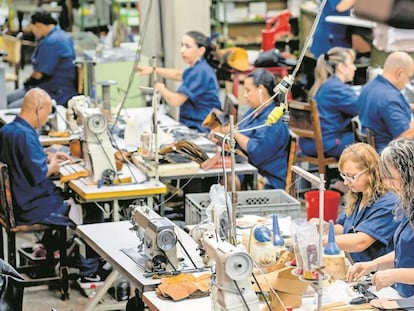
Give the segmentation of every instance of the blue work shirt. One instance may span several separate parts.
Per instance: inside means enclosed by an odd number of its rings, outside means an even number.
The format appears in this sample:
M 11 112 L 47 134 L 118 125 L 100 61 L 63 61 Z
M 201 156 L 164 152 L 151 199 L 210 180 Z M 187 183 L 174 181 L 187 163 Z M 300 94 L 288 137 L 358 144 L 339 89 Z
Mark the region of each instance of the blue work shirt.
M 77 95 L 75 82 L 76 74 L 76 68 L 74 62 L 76 57 L 73 42 L 69 35 L 66 33 L 57 25 L 43 38 L 38 43 L 38 45 L 34 51 L 31 59 L 33 70 L 48 75 L 51 79 L 42 82 L 37 86 L 43 89 L 55 100 L 58 105 L 66 105 L 68 100 L 72 97 Z
M 317 104 L 321 128 L 324 151 L 327 156 L 339 157 L 343 150 L 348 145 L 353 143 L 353 136 L 351 124 L 351 119 L 358 114 L 359 110 L 358 97 L 351 87 L 347 84 L 343 83 L 335 74 L 324 82 L 317 91 L 315 95 L 315 100 Z M 316 147 L 313 139 L 300 138 L 299 143 L 302 151 L 308 155 L 316 156 Z
M 347 26 L 345 25 L 329 22 L 325 20 L 327 16 L 350 16 L 350 9 L 343 12 L 337 12 L 336 7 L 342 0 L 328 0 L 322 12 L 313 38 L 312 45 L 310 48 L 310 50 L 316 59 L 322 54 L 326 52 L 333 47 L 340 47 L 351 48 L 351 40 L 347 33 Z
M 394 237 L 395 251 L 395 260 L 394 264 L 395 268 L 414 268 L 414 233 L 413 229 L 408 220 L 407 217 L 404 217 L 401 222 L 395 233 Z M 414 295 L 414 285 L 405 284 L 399 283 L 395 283 L 393 286 L 398 292 L 402 297 L 409 297 Z
M 257 129 L 250 130 L 241 133 L 249 137 L 246 152 L 250 163 L 256 167 L 261 175 L 267 178 L 266 188 L 285 189 L 287 167 L 288 153 L 287 148 L 289 140 L 289 133 L 287 125 L 280 120 L 274 124 Z M 275 106 L 274 104 L 270 104 L 261 111 L 259 115 L 249 118 L 239 126 L 239 130 L 255 127 L 264 124 L 268 116 Z M 250 115 L 254 109 L 250 108 L 245 115 Z
M 369 82 L 362 88 L 359 100 L 360 111 L 359 116 L 363 132 L 367 128 L 371 129 L 374 133 L 376 149 L 380 153 L 388 144 L 392 140 L 396 138 L 409 129 L 411 120 L 411 109 L 409 104 L 402 93 L 397 88 L 381 75 L 379 75 Z
M 193 66 L 186 69 L 183 73 L 183 81 L 177 91 L 179 93 L 185 94 L 188 98 L 184 104 L 180 108 L 180 118 L 178 120 L 190 128 L 196 129 L 200 132 L 207 132 L 210 130 L 203 127 L 202 123 L 213 108 L 221 109 L 221 103 L 219 97 L 219 87 L 214 70 L 207 62 L 204 58 L 200 58 Z
M 63 198 L 55 185 L 47 176 L 47 156 L 39 140 L 38 134 L 34 128 L 23 119 L 17 116 L 13 122 L 6 125 L 0 130 L 0 159 L 8 165 L 9 174 L 10 178 L 15 217 L 18 224 L 31 224 L 40 222 L 52 213 L 58 210 L 63 205 Z
M 357 202 L 352 214 L 348 217 L 344 212 L 339 216 L 337 223 L 343 225 L 343 234 L 362 232 L 367 234 L 376 240 L 376 241 L 365 250 L 360 252 L 349 252 L 354 262 L 358 262 L 369 261 L 393 251 L 394 247 L 393 240 L 394 234 L 400 221 L 395 221 L 393 211 L 398 201 L 397 196 L 391 192 L 387 192 L 369 206 L 365 206 L 359 212 L 360 198 Z

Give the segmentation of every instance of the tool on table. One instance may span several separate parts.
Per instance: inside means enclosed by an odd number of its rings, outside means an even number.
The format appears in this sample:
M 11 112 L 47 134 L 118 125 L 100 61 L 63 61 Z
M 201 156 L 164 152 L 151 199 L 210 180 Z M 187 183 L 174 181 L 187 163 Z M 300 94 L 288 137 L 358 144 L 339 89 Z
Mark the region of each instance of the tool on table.
M 375 295 L 375 294 L 368 290 L 370 283 L 366 282 L 360 282 L 355 285 L 354 284 L 354 289 L 358 291 L 362 296 L 357 297 L 351 300 L 350 303 L 351 304 L 358 304 L 369 303 L 371 300 L 379 298 Z

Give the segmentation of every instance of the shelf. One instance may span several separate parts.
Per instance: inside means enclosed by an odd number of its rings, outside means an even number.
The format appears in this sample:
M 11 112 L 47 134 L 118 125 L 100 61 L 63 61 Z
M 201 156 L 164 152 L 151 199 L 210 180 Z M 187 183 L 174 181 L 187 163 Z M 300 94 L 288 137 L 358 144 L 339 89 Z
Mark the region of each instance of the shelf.
M 287 5 L 286 0 L 264 0 L 260 1 L 256 0 L 219 0 L 213 1 L 212 10 L 212 32 L 220 32 L 222 35 L 222 41 L 224 41 L 224 45 L 228 45 L 230 42 L 239 46 L 251 46 L 260 47 L 261 43 L 261 33 L 266 24 L 266 18 L 273 16 L 279 11 L 286 9 Z

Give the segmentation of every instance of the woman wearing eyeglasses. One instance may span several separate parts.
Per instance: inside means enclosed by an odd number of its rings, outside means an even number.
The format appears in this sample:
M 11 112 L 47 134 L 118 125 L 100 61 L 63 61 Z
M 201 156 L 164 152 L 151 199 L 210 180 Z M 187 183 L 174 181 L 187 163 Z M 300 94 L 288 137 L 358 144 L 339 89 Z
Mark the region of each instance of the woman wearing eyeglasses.
M 413 200 L 414 196 L 414 172 L 412 168 L 414 164 L 414 141 L 410 139 L 402 138 L 390 142 L 381 153 L 380 169 L 383 177 L 395 191 L 399 197 L 399 201 L 395 211 L 396 216 L 399 221 L 399 225 L 394 235 L 394 243 L 395 249 L 388 253 L 380 257 L 376 257 L 369 261 L 356 264 L 351 268 L 347 274 L 347 280 L 352 281 L 358 280 L 362 276 L 372 272 L 376 272 L 372 278 L 372 282 L 378 291 L 384 287 L 393 286 L 402 297 L 414 296 L 414 204 Z
M 318 108 L 325 155 L 337 158 L 340 156 L 345 147 L 353 143 L 353 136 L 351 124 L 351 119 L 359 113 L 359 106 L 357 102 L 358 97 L 351 87 L 347 83 L 353 80 L 356 68 L 354 64 L 355 54 L 352 49 L 336 47 L 331 49 L 327 52 L 319 56 L 315 70 L 315 82 L 309 92 L 309 96 L 315 99 Z M 304 153 L 312 156 L 316 156 L 316 147 L 313 139 L 302 139 L 298 140 L 301 149 Z
M 387 190 L 384 180 L 380 177 L 379 162 L 379 156 L 373 147 L 364 143 L 356 143 L 346 148 L 343 152 L 339 160 L 339 170 L 342 177 L 349 190 L 344 197 L 344 211 L 339 217 L 335 225 L 336 242 L 341 249 L 349 253 L 354 262 L 371 260 L 387 253 L 393 250 L 393 235 L 399 223 L 394 220 L 393 211 L 397 203 L 397 196 L 393 193 Z

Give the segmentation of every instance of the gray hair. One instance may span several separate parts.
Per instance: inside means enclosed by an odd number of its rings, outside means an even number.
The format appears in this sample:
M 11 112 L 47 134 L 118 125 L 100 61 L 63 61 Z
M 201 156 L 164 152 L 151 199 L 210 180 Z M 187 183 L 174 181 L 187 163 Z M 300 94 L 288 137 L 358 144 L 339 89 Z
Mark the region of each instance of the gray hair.
M 414 140 L 403 138 L 392 140 L 385 149 L 381 152 L 380 161 L 380 169 L 381 173 L 385 179 L 392 179 L 396 177 L 392 173 L 393 169 L 398 171 L 401 183 L 401 187 L 396 191 L 400 199 L 400 203 L 395 210 L 397 216 L 401 216 L 403 212 L 410 221 L 412 227 L 414 228 L 414 169 L 413 171 L 414 163 Z

